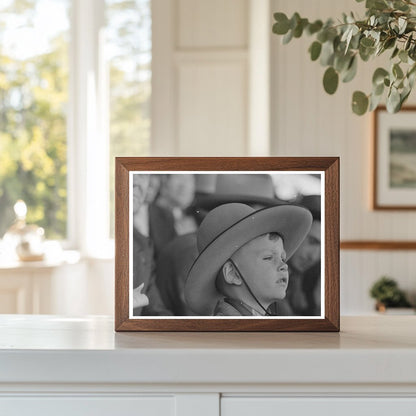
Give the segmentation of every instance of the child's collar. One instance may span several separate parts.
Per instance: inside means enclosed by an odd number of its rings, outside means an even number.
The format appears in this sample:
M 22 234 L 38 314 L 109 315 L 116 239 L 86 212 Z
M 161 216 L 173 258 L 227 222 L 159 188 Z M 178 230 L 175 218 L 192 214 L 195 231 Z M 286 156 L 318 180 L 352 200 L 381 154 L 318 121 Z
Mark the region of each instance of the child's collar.
M 254 308 L 250 306 L 244 302 L 238 299 L 230 298 L 224 298 L 224 302 L 228 303 L 229 304 L 241 313 L 241 308 L 245 308 L 243 309 L 248 312 L 248 315 L 249 316 L 264 316 L 264 314 L 263 314 Z M 247 314 L 243 314 L 243 315 L 247 315 Z

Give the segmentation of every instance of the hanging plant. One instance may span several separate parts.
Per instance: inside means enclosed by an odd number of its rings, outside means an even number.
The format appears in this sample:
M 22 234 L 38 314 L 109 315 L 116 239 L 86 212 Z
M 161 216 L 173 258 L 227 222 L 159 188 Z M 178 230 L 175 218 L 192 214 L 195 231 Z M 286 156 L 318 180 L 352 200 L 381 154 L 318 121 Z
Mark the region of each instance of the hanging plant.
M 377 107 L 384 96 L 386 96 L 386 108 L 391 113 L 398 112 L 414 87 L 416 71 L 416 2 L 409 0 L 366 0 L 366 11 L 364 19 L 359 19 L 352 13 L 343 15 L 339 23 L 330 18 L 325 22 L 318 20 L 312 22 L 296 13 L 289 19 L 284 13 L 274 13 L 273 33 L 283 36 L 283 44 L 287 44 L 294 38 L 299 38 L 305 34 L 313 36 L 314 40 L 309 47 L 309 53 L 312 61 L 319 61 L 322 66 L 326 67 L 323 78 L 323 88 L 329 94 L 334 94 L 338 87 L 339 81 L 346 82 L 353 80 L 357 72 L 358 60 L 366 62 L 375 57 L 386 53 L 390 54 L 390 65 L 386 68 L 380 67 L 375 70 L 372 79 L 372 89 L 370 94 L 359 91 L 354 92 L 352 98 L 352 109 L 355 114 L 362 115 L 368 111 L 372 111 Z M 365 0 L 355 0 L 360 3 Z

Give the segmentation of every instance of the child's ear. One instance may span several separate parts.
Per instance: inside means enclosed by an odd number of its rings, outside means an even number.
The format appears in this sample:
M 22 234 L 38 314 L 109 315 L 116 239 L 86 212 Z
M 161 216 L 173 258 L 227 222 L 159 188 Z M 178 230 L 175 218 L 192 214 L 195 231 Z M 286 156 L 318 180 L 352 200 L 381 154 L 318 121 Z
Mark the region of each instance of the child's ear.
M 228 284 L 233 285 L 239 286 L 243 283 L 238 273 L 235 269 L 234 265 L 229 261 L 227 261 L 223 266 L 222 270 L 225 282 Z

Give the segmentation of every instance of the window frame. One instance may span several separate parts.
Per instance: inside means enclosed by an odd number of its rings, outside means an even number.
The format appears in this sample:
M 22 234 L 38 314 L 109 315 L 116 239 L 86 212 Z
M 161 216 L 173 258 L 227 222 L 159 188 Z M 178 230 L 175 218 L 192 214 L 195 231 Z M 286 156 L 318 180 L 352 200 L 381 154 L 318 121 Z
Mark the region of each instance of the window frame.
M 105 0 L 72 0 L 71 8 L 70 67 L 69 92 L 69 108 L 67 121 L 68 205 L 67 239 L 65 247 L 79 250 L 84 257 L 107 258 L 114 256 L 114 244 L 109 235 L 109 209 L 108 196 L 109 182 L 108 73 L 105 57 Z

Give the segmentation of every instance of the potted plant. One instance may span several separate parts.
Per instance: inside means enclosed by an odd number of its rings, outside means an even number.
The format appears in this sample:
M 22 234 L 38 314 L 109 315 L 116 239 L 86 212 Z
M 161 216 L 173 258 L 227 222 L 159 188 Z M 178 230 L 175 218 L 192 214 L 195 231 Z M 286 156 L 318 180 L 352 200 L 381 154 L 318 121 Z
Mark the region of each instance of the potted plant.
M 380 312 L 386 312 L 388 308 L 411 308 L 411 305 L 407 299 L 405 294 L 398 286 L 397 282 L 393 279 L 387 276 L 383 276 L 378 280 L 374 283 L 370 290 L 370 296 L 376 300 L 376 310 Z
M 325 91 L 329 94 L 335 94 L 340 80 L 347 83 L 356 76 L 359 60 L 366 62 L 375 57 L 385 54 L 389 54 L 390 65 L 380 67 L 375 70 L 372 80 L 372 90 L 369 94 L 359 91 L 354 91 L 352 99 L 352 111 L 358 115 L 362 115 L 376 108 L 385 93 L 387 110 L 392 113 L 398 112 L 408 97 L 413 88 L 416 77 L 416 0 L 365 0 L 365 7 L 365 18 L 358 18 L 353 13 L 345 14 L 337 20 L 330 19 L 326 21 L 318 20 L 312 22 L 296 13 L 290 18 L 280 11 L 274 14 L 275 22 L 272 29 L 275 34 L 283 36 L 283 43 L 287 44 L 294 38 L 298 38 L 305 34 L 315 37 L 308 50 L 312 61 L 318 61 L 326 68 L 323 78 L 323 84 Z M 364 0 L 356 0 L 359 4 Z

